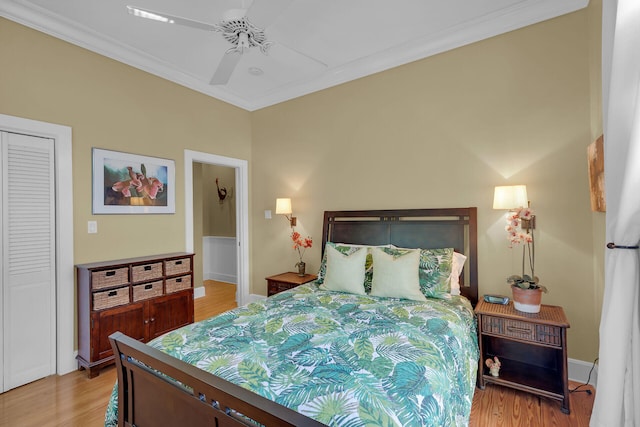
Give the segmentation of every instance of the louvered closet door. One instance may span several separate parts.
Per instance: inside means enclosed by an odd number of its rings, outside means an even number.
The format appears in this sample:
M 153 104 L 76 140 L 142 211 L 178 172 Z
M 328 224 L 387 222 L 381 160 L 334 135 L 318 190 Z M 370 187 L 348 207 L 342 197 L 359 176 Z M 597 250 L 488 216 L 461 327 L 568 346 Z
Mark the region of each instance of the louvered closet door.
M 56 318 L 55 313 L 55 222 L 54 145 L 51 139 L 0 132 L 2 150 L 0 156 L 2 163 L 0 181 L 2 192 L 0 222 L 2 226 L 2 284 L 1 303 L 2 311 L 0 347 L 2 351 L 1 361 L 2 392 L 55 373 Z

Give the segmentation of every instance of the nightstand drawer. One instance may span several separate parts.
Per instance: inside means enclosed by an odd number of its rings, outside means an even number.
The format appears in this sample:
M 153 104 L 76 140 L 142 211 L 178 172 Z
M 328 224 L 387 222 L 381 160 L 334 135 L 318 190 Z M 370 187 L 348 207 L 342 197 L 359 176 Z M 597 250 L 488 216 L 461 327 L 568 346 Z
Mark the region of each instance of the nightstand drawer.
M 291 289 L 299 285 L 297 284 L 296 284 L 281 282 L 270 281 L 268 284 L 268 295 L 271 295 Z
M 559 347 L 563 347 L 562 338 L 562 330 L 560 327 L 544 325 L 536 325 L 536 341 L 542 343 Z
M 561 332 L 561 328 L 555 326 L 543 325 L 527 322 L 504 318 L 496 317 L 486 315 L 482 317 L 482 331 L 488 333 L 494 334 L 526 341 L 538 342 L 559 347 L 562 346 Z

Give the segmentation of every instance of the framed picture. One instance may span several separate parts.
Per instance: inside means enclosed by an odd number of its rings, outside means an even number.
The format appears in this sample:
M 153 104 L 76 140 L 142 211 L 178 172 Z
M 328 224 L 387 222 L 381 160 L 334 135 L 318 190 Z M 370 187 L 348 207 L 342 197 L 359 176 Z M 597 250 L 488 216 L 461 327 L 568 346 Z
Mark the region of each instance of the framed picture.
M 93 148 L 93 172 L 92 176 L 93 200 L 93 214 L 175 214 L 175 162 L 171 160 Z

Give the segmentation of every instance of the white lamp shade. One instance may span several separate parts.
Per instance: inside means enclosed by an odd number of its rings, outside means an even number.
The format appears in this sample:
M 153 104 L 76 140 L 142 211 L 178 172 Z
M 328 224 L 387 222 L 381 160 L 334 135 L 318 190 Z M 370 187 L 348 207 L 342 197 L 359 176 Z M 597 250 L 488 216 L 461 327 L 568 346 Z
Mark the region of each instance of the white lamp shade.
M 496 186 L 494 193 L 493 209 L 507 210 L 522 207 L 528 206 L 528 201 L 526 185 L 514 185 L 512 186 Z
M 287 215 L 292 213 L 291 200 L 290 198 L 277 198 L 276 201 L 276 214 L 283 214 Z

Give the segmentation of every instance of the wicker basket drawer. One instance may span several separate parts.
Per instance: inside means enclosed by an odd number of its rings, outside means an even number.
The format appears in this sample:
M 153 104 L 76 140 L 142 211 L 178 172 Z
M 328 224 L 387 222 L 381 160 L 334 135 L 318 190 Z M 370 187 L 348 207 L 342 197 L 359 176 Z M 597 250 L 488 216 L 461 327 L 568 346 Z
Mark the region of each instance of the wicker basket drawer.
M 544 325 L 536 325 L 536 338 L 537 342 L 548 344 L 553 346 L 562 347 L 562 328 L 556 326 Z
M 490 316 L 483 316 L 483 323 L 482 327 L 484 332 L 529 341 L 536 341 L 536 325 L 532 323 Z
M 191 288 L 191 278 L 190 274 L 185 276 L 179 277 L 166 280 L 165 284 L 166 288 L 166 293 L 170 293 L 175 292 L 182 290 Z
M 97 292 L 93 293 L 93 310 L 100 310 L 130 303 L 129 296 L 129 286 L 123 287 L 106 291 Z
M 134 302 L 151 298 L 156 297 L 162 295 L 163 291 L 163 281 L 155 281 L 157 282 L 146 283 L 138 285 L 133 286 L 133 300 Z
M 182 259 L 166 260 L 165 263 L 165 273 L 167 276 L 171 276 L 186 273 L 191 271 L 190 258 L 180 258 Z
M 91 271 L 91 286 L 93 290 L 101 289 L 105 288 L 129 283 L 129 271 L 128 267 L 124 267 L 109 270 Z
M 136 283 L 161 278 L 163 274 L 162 266 L 162 262 L 155 262 L 157 263 L 152 263 L 140 265 L 136 265 L 132 266 L 132 282 Z

